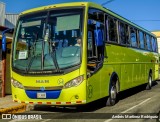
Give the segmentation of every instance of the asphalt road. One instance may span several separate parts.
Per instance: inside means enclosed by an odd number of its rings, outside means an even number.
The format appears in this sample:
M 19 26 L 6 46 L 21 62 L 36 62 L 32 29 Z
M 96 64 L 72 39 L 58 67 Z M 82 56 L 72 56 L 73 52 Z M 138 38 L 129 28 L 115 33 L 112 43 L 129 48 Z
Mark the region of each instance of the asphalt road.
M 26 122 L 30 121 L 41 122 L 89 122 L 157 122 L 157 119 L 154 119 L 160 116 L 160 81 L 155 81 L 151 90 L 145 90 L 145 86 L 143 85 L 120 93 L 119 95 L 119 99 L 120 99 L 116 105 L 111 107 L 107 106 L 103 103 L 103 99 L 94 102 L 86 106 L 81 107 L 81 109 L 77 109 L 73 107 L 63 108 L 64 107 L 44 106 L 35 106 L 33 110 L 25 113 L 23 114 L 29 114 L 29 118 L 31 114 L 33 117 L 42 118 L 42 120 L 10 120 L 10 122 Z

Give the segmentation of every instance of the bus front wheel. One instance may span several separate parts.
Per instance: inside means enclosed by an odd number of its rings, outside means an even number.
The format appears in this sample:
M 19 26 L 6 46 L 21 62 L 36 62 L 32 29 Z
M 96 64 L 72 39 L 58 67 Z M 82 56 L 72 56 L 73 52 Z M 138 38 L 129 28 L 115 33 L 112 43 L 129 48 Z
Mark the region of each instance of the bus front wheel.
M 117 98 L 117 93 L 116 82 L 112 82 L 111 85 L 109 92 L 109 96 L 106 103 L 107 106 L 112 106 L 116 104 Z

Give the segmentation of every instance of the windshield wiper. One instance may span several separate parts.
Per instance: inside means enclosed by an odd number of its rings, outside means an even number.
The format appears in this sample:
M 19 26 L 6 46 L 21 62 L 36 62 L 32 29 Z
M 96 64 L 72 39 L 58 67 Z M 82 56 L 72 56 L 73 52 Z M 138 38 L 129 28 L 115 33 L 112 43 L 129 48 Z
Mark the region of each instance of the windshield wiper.
M 46 47 L 45 48 L 45 43 L 49 43 L 48 41 L 50 40 L 50 28 L 48 24 L 49 18 L 49 14 L 50 14 L 48 11 L 46 20 L 44 24 L 44 37 L 42 43 L 42 51 L 41 66 L 42 71 L 44 68 L 44 51 Z M 56 56 L 56 52 L 55 45 L 53 45 L 53 47 L 53 49 L 51 49 L 49 49 L 49 53 L 50 53 L 54 64 L 56 68 L 56 72 L 59 73 L 61 73 L 60 68 L 59 68 Z M 51 45 L 50 47 L 51 43 L 51 40 L 49 46 L 49 48 L 50 48 L 52 47 Z M 52 52 L 50 51 L 52 50 Z
M 53 62 L 55 65 L 57 72 L 60 73 L 62 72 L 59 67 L 56 56 L 56 50 L 55 45 L 53 45 L 53 49 L 52 50 L 51 55 Z
M 29 57 L 31 58 L 29 62 L 28 60 L 28 64 L 26 69 L 26 73 L 28 73 L 31 67 L 32 63 L 35 58 L 36 57 Z

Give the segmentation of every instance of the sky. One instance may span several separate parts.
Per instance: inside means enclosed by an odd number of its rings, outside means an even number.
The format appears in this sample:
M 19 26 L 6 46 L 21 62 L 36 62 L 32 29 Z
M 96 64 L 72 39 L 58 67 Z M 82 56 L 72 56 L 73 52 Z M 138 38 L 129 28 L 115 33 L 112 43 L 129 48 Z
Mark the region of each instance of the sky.
M 160 12 L 160 0 L 0 0 L 0 2 L 4 2 L 6 6 L 6 13 L 20 13 L 24 11 L 25 10 L 37 7 L 54 4 L 68 2 L 80 2 L 85 1 L 94 2 L 100 4 L 107 3 L 108 1 L 108 4 L 105 4 L 104 7 L 105 7 L 126 18 L 137 24 L 150 31 L 155 31 L 160 30 L 160 17 L 158 13 Z M 112 2 L 109 2 L 110 1 Z

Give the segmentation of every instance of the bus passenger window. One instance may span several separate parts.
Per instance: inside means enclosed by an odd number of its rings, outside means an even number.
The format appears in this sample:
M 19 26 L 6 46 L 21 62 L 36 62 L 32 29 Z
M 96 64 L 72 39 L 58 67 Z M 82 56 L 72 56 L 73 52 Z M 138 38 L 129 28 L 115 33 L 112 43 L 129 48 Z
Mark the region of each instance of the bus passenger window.
M 154 37 L 152 37 L 151 41 L 152 47 L 152 51 L 157 52 L 157 46 L 156 41 Z
M 137 42 L 136 29 L 135 29 L 131 27 L 130 30 L 130 34 L 131 46 L 134 47 L 138 47 Z
M 120 44 L 129 44 L 128 31 L 128 25 L 125 24 L 120 22 L 119 25 L 119 34 Z
M 151 50 L 151 45 L 150 41 L 150 37 L 147 33 L 146 38 L 147 50 Z
M 130 44 L 129 35 L 129 28 L 127 24 L 125 24 L 125 34 L 126 44 Z
M 144 49 L 145 45 L 144 47 L 144 33 L 140 31 L 139 30 L 139 35 L 140 47 L 142 49 Z
M 116 19 L 108 17 L 108 27 L 109 37 L 109 41 L 116 42 L 118 42 L 117 29 Z

